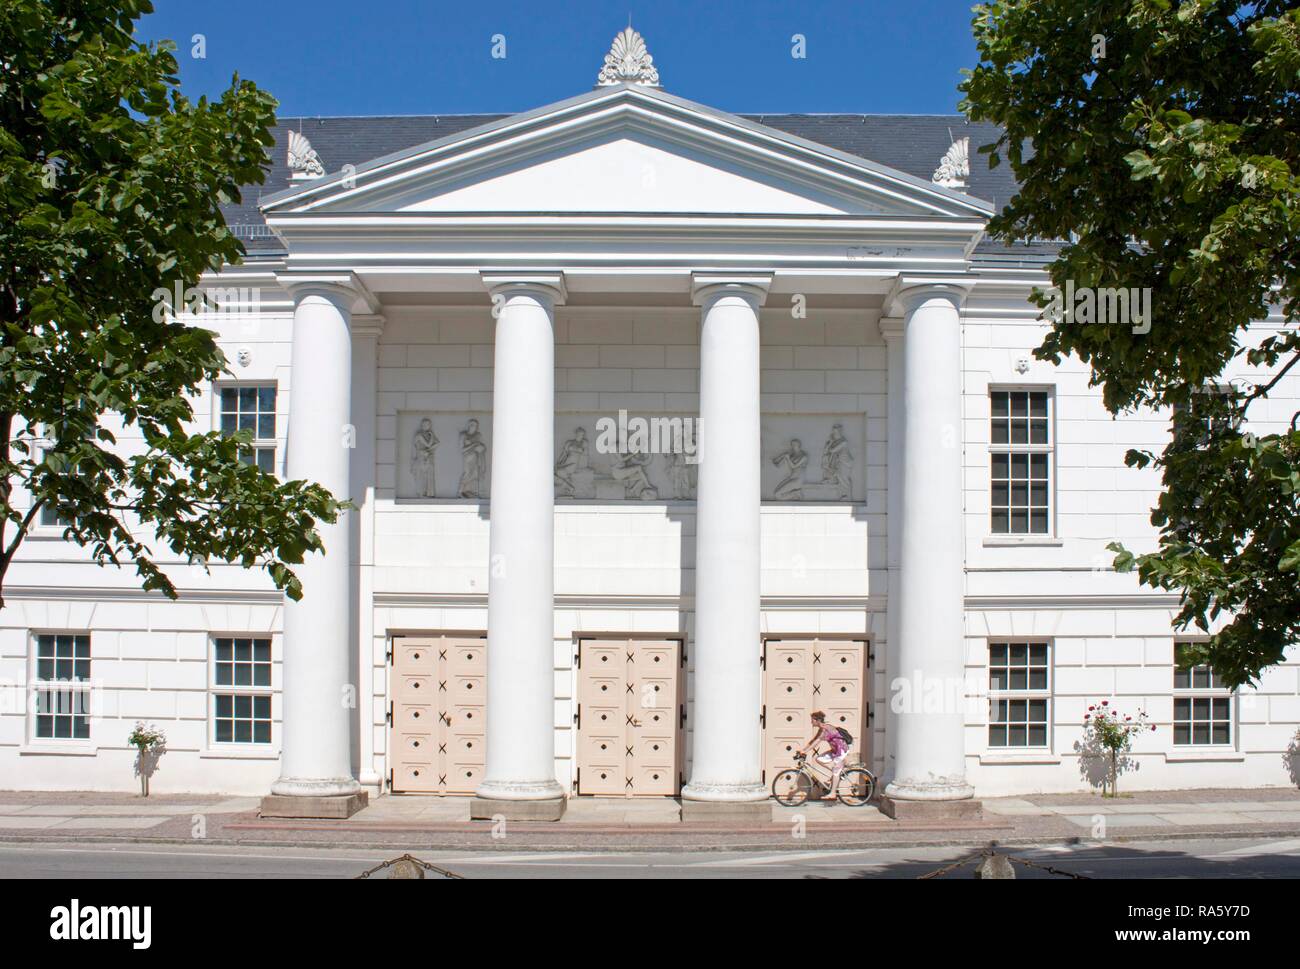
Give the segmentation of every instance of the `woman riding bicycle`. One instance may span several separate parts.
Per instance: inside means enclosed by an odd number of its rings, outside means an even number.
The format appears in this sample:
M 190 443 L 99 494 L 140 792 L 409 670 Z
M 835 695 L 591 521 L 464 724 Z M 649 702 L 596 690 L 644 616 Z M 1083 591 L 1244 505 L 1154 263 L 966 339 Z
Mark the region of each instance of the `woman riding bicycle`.
M 830 768 L 831 776 L 830 787 L 824 798 L 833 802 L 837 796 L 838 782 L 849 752 L 849 746 L 838 728 L 826 723 L 824 711 L 813 711 L 810 718 L 816 733 L 801 749 L 800 753 L 806 755 L 810 748 L 819 742 L 827 743 L 831 750 L 816 755 L 816 761 Z

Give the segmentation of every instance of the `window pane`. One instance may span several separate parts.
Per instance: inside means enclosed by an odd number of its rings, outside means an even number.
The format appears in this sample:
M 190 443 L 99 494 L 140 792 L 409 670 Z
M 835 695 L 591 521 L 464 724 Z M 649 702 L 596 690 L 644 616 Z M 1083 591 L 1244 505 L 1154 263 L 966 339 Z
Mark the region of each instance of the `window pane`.
M 1011 533 L 1016 534 L 1028 533 L 1028 515 L 1026 510 L 1013 510 L 1011 514 Z
M 271 741 L 271 725 L 269 721 L 260 720 L 253 723 L 253 743 L 269 744 Z
M 271 716 L 271 698 L 268 696 L 259 696 L 254 698 L 254 716 L 258 719 L 265 720 L 269 720 Z
M 1010 458 L 1008 454 L 992 454 L 992 477 L 1001 479 L 1005 479 L 1009 477 L 1009 462 Z
M 1178 669 L 1176 668 L 1174 672 L 1174 681 L 1173 685 L 1175 690 L 1182 689 L 1190 689 L 1190 672 L 1186 669 Z
M 255 412 L 257 405 L 257 397 L 258 395 L 256 387 L 238 387 L 239 409 L 243 411 Z
M 994 509 L 992 513 L 991 527 L 991 531 L 996 534 L 1004 534 L 1009 533 L 1010 529 L 1009 522 L 1009 512 L 1004 509 L 1000 510 Z
M 1031 724 L 1028 729 L 1029 746 L 1033 746 L 1038 747 L 1047 745 L 1047 731 L 1045 725 Z
M 260 439 L 273 439 L 275 436 L 275 416 L 273 413 L 269 415 L 259 415 L 257 423 L 257 437 Z
M 1213 743 L 1218 744 L 1226 744 L 1230 743 L 1230 725 L 1226 722 L 1215 722 L 1213 725 Z
M 276 396 L 277 388 L 273 386 L 263 386 L 258 389 L 259 405 L 259 409 L 264 412 L 274 413 L 276 406 Z
M 236 720 L 234 723 L 235 732 L 234 733 L 236 743 L 247 743 L 251 741 L 252 732 L 251 729 L 251 722 L 246 720 Z
M 233 714 L 233 697 L 230 695 L 219 695 L 215 697 L 215 706 L 217 718 L 230 718 Z
M 253 647 L 253 656 L 255 661 L 263 663 L 270 662 L 271 645 L 269 640 L 260 640 L 254 640 Z
M 1046 417 L 1047 413 L 1047 393 L 1042 391 L 1037 391 L 1030 394 L 1031 414 L 1037 417 Z
M 228 720 L 217 720 L 215 726 L 215 740 L 218 742 L 233 742 L 233 736 L 232 721 Z
M 1028 415 L 1028 394 L 1021 392 L 1010 393 L 1011 417 L 1024 417 Z
M 1177 745 L 1187 745 L 1191 743 L 1191 737 L 1190 726 L 1186 723 L 1175 723 L 1174 728 L 1174 743 Z

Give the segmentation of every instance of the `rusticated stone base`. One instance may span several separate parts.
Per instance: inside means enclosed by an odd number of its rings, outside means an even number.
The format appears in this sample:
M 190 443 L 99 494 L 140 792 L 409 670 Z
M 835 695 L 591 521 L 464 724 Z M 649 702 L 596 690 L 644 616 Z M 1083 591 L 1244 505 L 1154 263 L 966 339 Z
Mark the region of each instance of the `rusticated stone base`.
M 502 818 L 508 821 L 559 821 L 565 812 L 567 801 L 564 797 L 540 799 L 508 799 L 486 798 L 476 796 L 471 799 L 470 808 L 470 817 L 474 820 L 494 820 Z
M 362 791 L 349 795 L 327 796 L 303 796 L 267 795 L 262 799 L 259 809 L 259 816 L 266 818 L 291 818 L 346 819 L 368 806 L 368 793 Z
M 978 820 L 983 818 L 982 802 L 972 798 L 953 800 L 903 800 L 884 795 L 879 800 L 879 809 L 888 817 L 898 820 Z

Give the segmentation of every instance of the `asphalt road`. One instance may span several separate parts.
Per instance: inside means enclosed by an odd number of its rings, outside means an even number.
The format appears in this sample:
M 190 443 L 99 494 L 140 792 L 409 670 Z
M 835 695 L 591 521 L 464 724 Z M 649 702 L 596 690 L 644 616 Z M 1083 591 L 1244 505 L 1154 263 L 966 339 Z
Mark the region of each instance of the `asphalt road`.
M 412 855 L 470 878 L 913 878 L 966 856 L 970 850 L 950 847 L 724 852 L 707 851 L 599 853 L 559 852 L 440 852 L 411 847 Z M 56 845 L 0 844 L 0 878 L 351 878 L 401 851 L 177 845 L 125 846 L 63 843 Z M 1278 840 L 1209 839 L 1185 842 L 1166 841 L 1097 846 L 1014 848 L 1008 852 L 1029 862 L 1095 878 L 1300 878 L 1300 839 Z M 1039 868 L 1016 864 L 1017 878 L 1060 878 Z M 951 877 L 971 878 L 969 866 Z

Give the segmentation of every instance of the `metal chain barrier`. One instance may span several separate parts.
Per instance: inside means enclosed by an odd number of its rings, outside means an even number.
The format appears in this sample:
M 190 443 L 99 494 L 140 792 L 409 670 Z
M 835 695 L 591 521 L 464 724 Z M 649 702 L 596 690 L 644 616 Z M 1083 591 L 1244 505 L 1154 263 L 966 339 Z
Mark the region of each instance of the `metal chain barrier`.
M 926 880 L 940 877 L 967 865 L 997 856 L 996 845 L 994 844 L 967 857 L 924 874 L 917 876 L 917 880 Z M 1009 862 L 1045 871 L 1051 874 L 1078 880 L 1090 880 L 1090 876 L 1064 871 L 1053 866 L 1040 864 L 1008 854 L 1001 855 Z
M 464 876 L 416 858 L 408 853 L 397 858 L 386 861 L 358 875 L 354 879 L 367 879 L 373 874 L 401 863 L 408 863 L 425 870 L 434 872 L 445 878 L 463 880 Z

